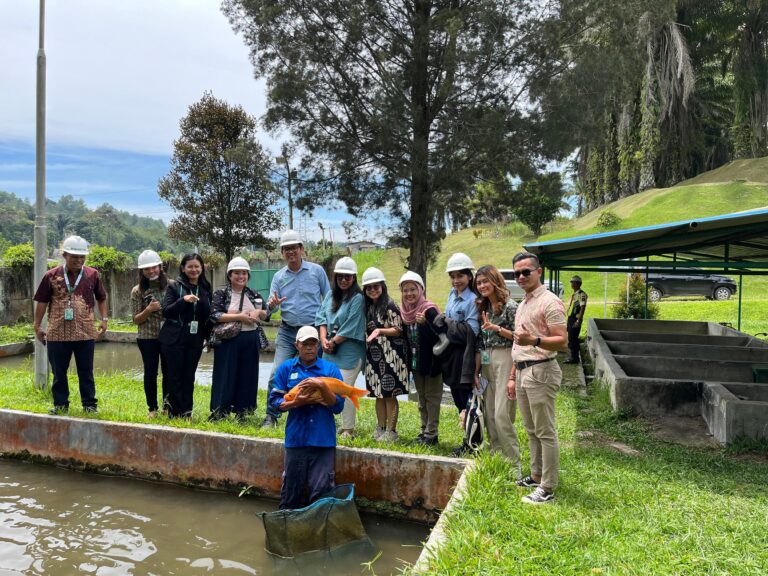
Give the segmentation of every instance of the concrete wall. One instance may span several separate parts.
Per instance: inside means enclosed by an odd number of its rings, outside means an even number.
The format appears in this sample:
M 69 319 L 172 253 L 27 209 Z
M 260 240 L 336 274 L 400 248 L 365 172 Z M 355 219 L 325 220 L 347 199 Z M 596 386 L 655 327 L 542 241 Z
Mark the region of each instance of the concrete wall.
M 730 443 L 741 437 L 756 440 L 768 439 L 768 385 L 762 384 L 736 384 L 704 383 L 700 404 L 702 415 L 714 437 L 722 443 Z
M 148 425 L 118 423 L 89 419 L 58 417 L 0 409 L 0 456 L 39 459 L 90 470 L 232 491 L 251 485 L 253 494 L 274 498 L 279 497 L 284 454 L 282 440 L 257 438 Z M 464 461 L 448 458 L 405 454 L 380 450 L 339 447 L 337 451 L 337 483 L 354 482 L 361 507 L 413 520 L 434 522 L 447 504 L 465 466 Z
M 33 273 L 31 269 L 22 269 L 16 270 L 5 268 L 0 268 L 0 325 L 14 324 L 20 321 L 33 321 L 33 298 L 36 286 L 33 286 Z M 130 316 L 131 312 L 129 299 L 131 290 L 138 280 L 137 270 L 133 269 L 125 272 L 101 274 L 108 295 L 109 309 L 109 316 L 122 318 Z M 226 284 L 225 270 L 221 270 L 208 270 L 207 275 L 215 289 Z M 175 278 L 178 274 L 177 270 L 172 270 L 168 277 Z

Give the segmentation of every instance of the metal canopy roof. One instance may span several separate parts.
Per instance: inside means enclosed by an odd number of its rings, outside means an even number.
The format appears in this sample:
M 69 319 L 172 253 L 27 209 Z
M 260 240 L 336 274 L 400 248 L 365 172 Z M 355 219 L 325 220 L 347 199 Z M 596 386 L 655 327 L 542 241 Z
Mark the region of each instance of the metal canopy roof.
M 543 265 L 551 269 L 585 270 L 626 272 L 631 270 L 660 271 L 676 268 L 706 268 L 708 273 L 715 271 L 732 271 L 741 274 L 768 275 L 768 208 L 750 211 L 585 236 L 526 245 L 525 249 L 539 257 Z

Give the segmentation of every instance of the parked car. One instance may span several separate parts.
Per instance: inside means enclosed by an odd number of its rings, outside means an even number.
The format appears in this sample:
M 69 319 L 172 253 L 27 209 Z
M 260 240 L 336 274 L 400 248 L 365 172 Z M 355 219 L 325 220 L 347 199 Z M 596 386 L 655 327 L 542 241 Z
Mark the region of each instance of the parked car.
M 708 299 L 721 300 L 727 300 L 737 292 L 737 283 L 729 277 L 720 275 L 703 273 L 697 274 L 690 274 L 691 268 L 686 271 L 672 271 L 661 273 L 648 273 L 648 298 L 655 302 L 665 297 L 674 296 L 703 296 Z
M 518 285 L 512 274 L 514 269 L 499 269 L 505 281 L 505 284 L 513 299 L 520 301 L 524 298 L 525 294 L 524 290 Z M 558 282 L 556 285 L 556 290 L 552 290 L 552 288 L 549 284 L 549 280 L 542 277 L 542 284 L 547 285 L 548 289 L 562 298 L 564 291 L 562 283 Z

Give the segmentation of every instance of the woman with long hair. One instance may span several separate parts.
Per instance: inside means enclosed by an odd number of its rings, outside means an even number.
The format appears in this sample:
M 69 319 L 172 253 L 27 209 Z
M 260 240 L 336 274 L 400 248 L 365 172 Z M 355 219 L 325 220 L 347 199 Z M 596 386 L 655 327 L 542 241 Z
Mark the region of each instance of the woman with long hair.
M 214 360 L 209 421 L 214 421 L 223 418 L 232 412 L 240 422 L 256 408 L 259 362 L 259 321 L 264 319 L 267 315 L 265 302 L 261 295 L 247 286 L 250 275 L 250 265 L 243 257 L 235 257 L 227 265 L 227 286 L 216 291 L 213 296 L 211 319 L 213 323 L 241 322 L 240 332 L 232 338 L 222 341 L 214 350 Z
M 205 341 L 210 331 L 209 321 L 211 306 L 211 286 L 205 275 L 205 266 L 202 256 L 196 253 L 184 254 L 179 267 L 179 277 L 167 286 L 163 306 L 163 315 L 165 322 L 160 332 L 159 338 L 168 376 L 168 413 L 170 417 L 182 417 L 191 418 L 193 406 L 193 397 L 195 374 Z
M 433 347 L 438 341 L 438 336 L 431 324 L 440 313 L 438 306 L 426 298 L 424 282 L 421 276 L 415 272 L 407 271 L 401 277 L 399 283 L 401 294 L 401 314 L 406 334 L 409 351 L 409 369 L 417 393 L 421 424 L 421 431 L 415 440 L 416 444 L 430 446 L 438 444 L 438 430 L 443 389 L 440 360 L 433 354 Z
M 397 425 L 399 410 L 397 395 L 407 394 L 408 376 L 407 351 L 406 342 L 403 337 L 402 320 L 399 309 L 388 294 L 385 277 L 381 270 L 371 267 L 362 274 L 362 283 L 365 300 L 366 332 L 366 351 L 365 380 L 370 396 L 375 398 L 377 426 L 373 436 L 374 440 L 385 442 L 394 442 L 398 440 Z
M 511 298 L 503 277 L 496 267 L 488 265 L 479 268 L 475 275 L 475 290 L 479 295 L 476 301 L 477 310 L 482 322 L 480 334 L 477 342 L 476 369 L 477 386 L 481 375 L 488 381 L 484 393 L 484 419 L 487 430 L 490 450 L 501 452 L 513 465 L 517 478 L 521 477 L 520 453 L 517 433 L 515 428 L 516 400 L 510 399 L 507 392 L 507 382 L 514 365 L 512 360 L 511 351 L 514 340 L 516 302 Z
M 158 410 L 157 388 L 158 368 L 161 367 L 163 377 L 162 384 L 161 405 L 165 408 L 166 388 L 165 362 L 161 358 L 161 348 L 158 338 L 162 321 L 162 300 L 169 281 L 163 270 L 161 257 L 154 250 L 145 250 L 138 256 L 138 284 L 131 290 L 130 299 L 133 321 L 138 327 L 137 344 L 141 354 L 144 368 L 143 382 L 149 418 L 156 418 Z
M 343 257 L 335 264 L 332 282 L 332 290 L 326 297 L 317 313 L 315 322 L 319 329 L 320 341 L 324 354 L 323 359 L 336 364 L 341 372 L 345 383 L 353 387 L 361 370 L 365 355 L 365 319 L 363 295 L 357 281 L 357 265 L 350 257 Z M 355 408 L 351 401 L 346 399 L 342 415 L 342 425 L 339 437 L 351 439 L 354 435 L 356 416 Z

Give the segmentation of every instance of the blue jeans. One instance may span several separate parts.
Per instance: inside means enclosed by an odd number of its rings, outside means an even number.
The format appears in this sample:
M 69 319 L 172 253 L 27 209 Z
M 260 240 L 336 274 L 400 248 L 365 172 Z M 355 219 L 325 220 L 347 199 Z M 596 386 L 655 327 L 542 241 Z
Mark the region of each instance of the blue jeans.
M 296 335 L 299 330 L 283 324 L 279 328 L 275 342 L 275 351 L 273 364 L 268 383 L 268 397 L 274 387 L 274 378 L 275 372 L 278 366 L 287 360 L 293 358 L 297 355 L 297 350 L 295 346 Z M 267 414 L 280 419 L 281 413 L 273 409 L 267 404 Z
M 97 402 L 95 395 L 95 383 L 93 373 L 93 364 L 95 344 L 95 340 L 84 340 L 80 341 L 48 341 L 47 345 L 49 362 L 51 366 L 53 377 L 52 390 L 54 406 L 69 407 L 69 391 L 67 371 L 73 354 L 75 359 L 79 383 L 79 387 L 82 404 L 84 408 L 96 408 Z

